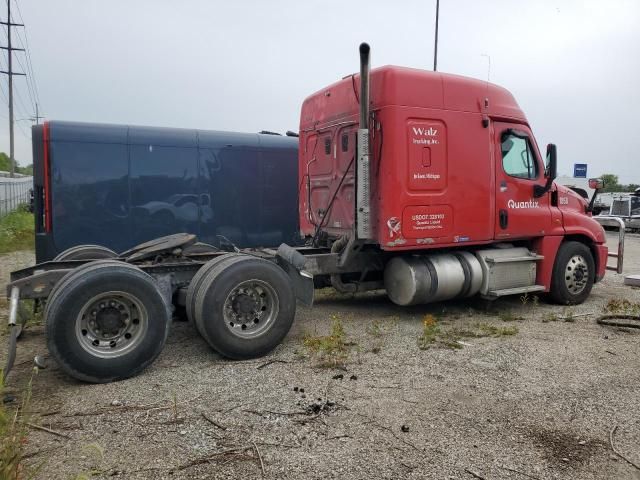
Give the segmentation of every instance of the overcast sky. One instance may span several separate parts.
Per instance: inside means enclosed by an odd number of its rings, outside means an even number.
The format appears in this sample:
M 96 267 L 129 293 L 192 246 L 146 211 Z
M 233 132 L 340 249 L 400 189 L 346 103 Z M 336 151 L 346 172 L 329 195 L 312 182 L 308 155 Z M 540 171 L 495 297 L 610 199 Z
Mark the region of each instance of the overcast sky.
M 24 21 L 43 114 L 53 119 L 241 131 L 297 130 L 300 104 L 307 95 L 358 69 L 357 47 L 362 40 L 371 44 L 373 67 L 389 64 L 432 69 L 435 0 L 405 1 L 299 1 L 287 0 L 218 2 L 201 0 L 18 0 Z M 548 141 L 558 144 L 560 173 L 571 174 L 573 163 L 589 163 L 589 177 L 606 172 L 618 174 L 622 182 L 640 183 L 640 0 L 585 1 L 557 0 L 441 0 L 438 70 L 487 79 L 489 54 L 491 61 L 490 80 L 511 90 L 527 115 L 542 150 Z M 30 121 L 20 121 L 16 133 L 16 157 L 23 166 L 31 162 Z M 23 120 L 34 113 L 25 80 L 16 76 L 18 96 L 16 118 Z M 0 111 L 0 150 L 9 151 L 7 111 Z M 2 90 L 6 96 L 6 79 L 2 78 Z

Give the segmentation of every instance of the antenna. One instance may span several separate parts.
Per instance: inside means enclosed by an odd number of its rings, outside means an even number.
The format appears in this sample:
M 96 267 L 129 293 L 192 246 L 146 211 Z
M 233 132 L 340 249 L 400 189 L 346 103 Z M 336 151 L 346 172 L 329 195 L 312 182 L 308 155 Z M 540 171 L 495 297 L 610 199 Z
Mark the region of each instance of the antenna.
M 490 81 L 491 63 L 491 58 L 489 54 L 484 54 L 484 53 L 480 55 L 486 57 L 488 61 L 487 81 L 487 85 Z
M 439 19 L 439 6 L 440 0 L 436 0 L 436 8 L 435 27 L 434 50 L 434 57 L 433 70 L 437 72 L 437 67 L 438 45 L 438 41 Z
M 481 54 L 481 56 L 486 57 L 488 61 L 487 79 L 486 84 L 486 95 L 484 103 L 485 105 L 485 109 L 488 108 L 488 104 L 489 100 L 488 96 L 489 92 L 490 75 L 491 71 L 491 58 L 489 54 Z

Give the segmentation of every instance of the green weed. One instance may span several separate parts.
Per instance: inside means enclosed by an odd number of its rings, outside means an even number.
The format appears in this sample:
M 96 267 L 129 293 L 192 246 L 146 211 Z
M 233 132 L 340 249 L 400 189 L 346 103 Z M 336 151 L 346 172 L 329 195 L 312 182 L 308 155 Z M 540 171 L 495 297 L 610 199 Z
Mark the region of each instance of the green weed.
M 312 357 L 316 358 L 318 365 L 322 367 L 331 368 L 335 368 L 344 367 L 349 359 L 350 354 L 349 347 L 355 344 L 346 341 L 346 334 L 340 318 L 336 315 L 332 315 L 332 325 L 330 334 L 327 336 L 317 336 L 305 335 L 303 341 L 305 347 Z
M 423 325 L 423 329 L 421 334 L 418 338 L 418 347 L 422 350 L 428 349 L 429 347 L 437 341 L 440 330 L 439 326 L 434 316 L 430 314 L 424 316 L 422 323 Z
M 0 253 L 6 253 L 19 250 L 34 250 L 34 215 L 26 210 L 26 208 L 20 207 L 19 209 L 6 215 L 0 219 Z
M 484 323 L 480 323 L 476 325 L 478 329 L 483 335 L 480 336 L 500 337 L 507 336 L 512 336 L 518 333 L 519 330 L 516 326 L 500 327 L 493 325 Z

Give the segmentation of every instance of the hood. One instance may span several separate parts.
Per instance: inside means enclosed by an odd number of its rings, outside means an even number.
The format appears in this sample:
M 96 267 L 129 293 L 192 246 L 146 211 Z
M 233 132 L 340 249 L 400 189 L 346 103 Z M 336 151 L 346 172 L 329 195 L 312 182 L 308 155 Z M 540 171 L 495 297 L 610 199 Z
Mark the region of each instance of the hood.
M 597 221 L 593 219 L 591 213 L 587 211 L 589 201 L 568 187 L 554 183 L 554 192 L 557 197 L 557 205 L 562 214 L 564 229 L 567 234 L 581 234 L 586 235 L 598 243 L 604 243 L 605 239 L 604 229 Z

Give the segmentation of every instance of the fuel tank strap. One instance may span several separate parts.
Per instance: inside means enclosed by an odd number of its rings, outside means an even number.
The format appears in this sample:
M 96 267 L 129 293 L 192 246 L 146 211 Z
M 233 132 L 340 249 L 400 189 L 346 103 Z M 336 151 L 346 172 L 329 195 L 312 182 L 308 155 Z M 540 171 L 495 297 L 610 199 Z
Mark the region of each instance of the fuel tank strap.
M 434 265 L 431 261 L 426 255 L 420 258 L 428 270 L 430 277 L 430 284 L 429 297 L 434 297 L 438 290 L 438 277 L 436 269 Z
M 463 271 L 464 275 L 464 282 L 460 292 L 458 296 L 462 298 L 468 296 L 472 286 L 472 276 L 471 267 L 466 257 L 462 254 L 458 252 L 454 252 L 453 254 L 459 261 Z

